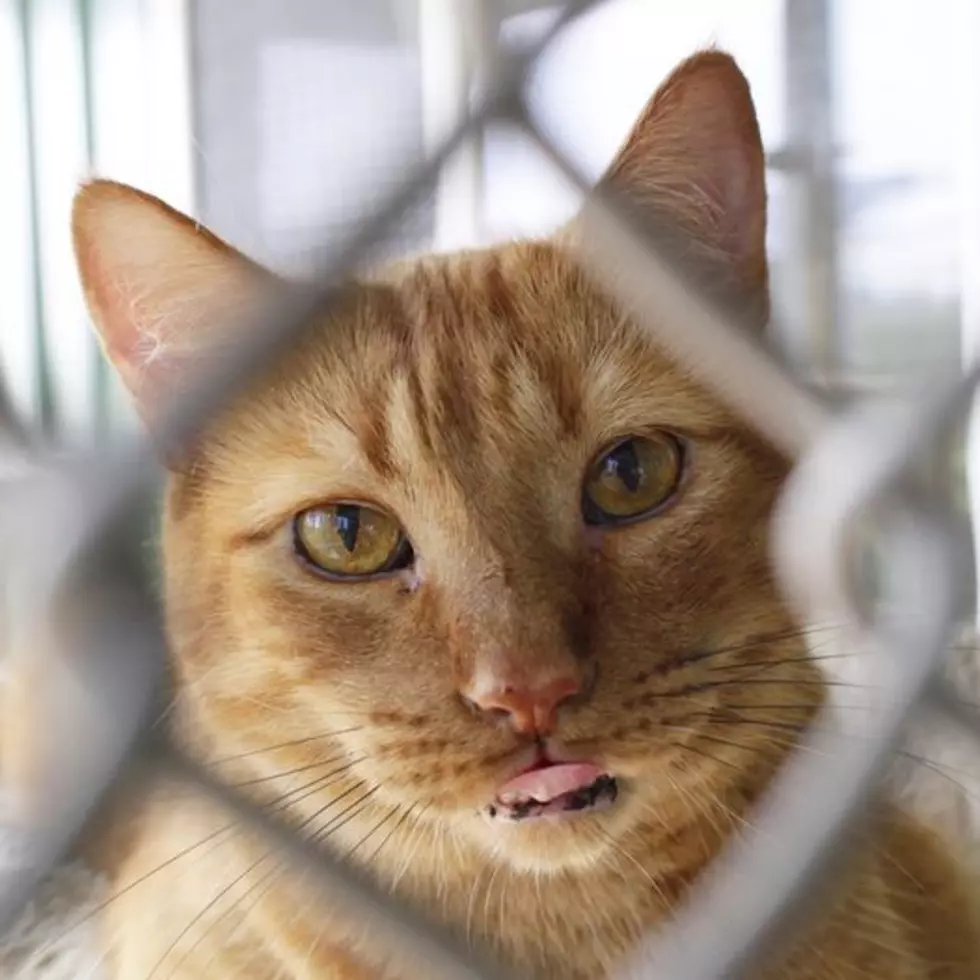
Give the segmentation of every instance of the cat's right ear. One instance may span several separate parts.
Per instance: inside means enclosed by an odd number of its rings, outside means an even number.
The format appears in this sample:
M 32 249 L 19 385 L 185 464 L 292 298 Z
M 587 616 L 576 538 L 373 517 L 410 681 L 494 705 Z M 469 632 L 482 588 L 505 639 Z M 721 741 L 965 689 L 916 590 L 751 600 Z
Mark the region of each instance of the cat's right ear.
M 261 303 L 267 302 L 280 283 L 271 275 L 192 220 L 150 195 L 118 183 L 99 180 L 84 185 L 75 198 L 72 219 L 74 248 L 85 298 L 104 350 L 134 398 L 138 412 L 152 432 L 166 401 L 174 398 L 217 357 L 230 340 L 227 327 Z
M 765 155 L 749 84 L 731 55 L 712 49 L 697 53 L 680 64 L 652 96 L 599 185 L 650 227 L 682 272 L 689 274 L 700 287 L 726 304 L 734 304 L 759 329 L 767 322 L 769 304 L 766 247 L 766 218 Z

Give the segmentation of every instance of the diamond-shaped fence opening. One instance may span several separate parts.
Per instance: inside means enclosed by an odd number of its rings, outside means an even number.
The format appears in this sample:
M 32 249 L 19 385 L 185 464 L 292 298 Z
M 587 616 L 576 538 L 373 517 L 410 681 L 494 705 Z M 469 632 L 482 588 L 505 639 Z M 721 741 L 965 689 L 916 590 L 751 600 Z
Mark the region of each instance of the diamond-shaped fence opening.
M 420 168 L 406 176 L 342 241 L 330 243 L 330 257 L 309 288 L 242 326 L 249 343 L 170 411 L 162 427 L 166 440 L 181 444 L 235 391 L 295 340 L 318 312 L 330 306 L 338 283 L 381 243 L 469 137 L 491 120 L 523 128 L 562 175 L 588 195 L 578 258 L 634 320 L 796 464 L 775 516 L 773 562 L 801 621 L 841 622 L 864 670 L 880 684 L 878 700 L 855 732 L 843 733 L 834 696 L 752 818 L 756 833 L 734 841 L 714 863 L 668 928 L 644 941 L 620 975 L 698 980 L 748 975 L 760 957 L 786 938 L 809 905 L 818 880 L 834 871 L 844 837 L 854 828 L 914 709 L 923 703 L 979 737 L 980 723 L 936 678 L 957 621 L 963 553 L 944 504 L 905 478 L 910 465 L 935 437 L 967 413 L 977 372 L 929 397 L 860 400 L 845 410 L 831 409 L 735 327 L 727 313 L 704 299 L 674 267 L 665 229 L 641 228 L 619 202 L 595 193 L 528 110 L 523 84 L 529 68 L 567 25 L 595 2 L 573 2 L 543 40 L 528 49 L 495 54 L 476 106 Z M 33 454 L 14 435 L 3 453 L 16 475 L 5 486 L 1 519 L 7 620 L 5 724 L 26 734 L 5 744 L 4 769 L 20 793 L 7 801 L 9 844 L 0 860 L 0 928 L 8 927 L 125 764 L 165 768 L 195 785 L 314 876 L 329 901 L 349 903 L 370 923 L 377 942 L 417 957 L 427 976 L 504 977 L 500 967 L 401 906 L 353 870 L 304 840 L 181 751 L 151 722 L 164 655 L 160 624 L 131 544 L 133 523 L 159 479 L 151 448 L 142 442 L 50 462 Z M 857 517 L 874 513 L 889 577 L 886 608 L 915 611 L 898 622 L 867 612 L 849 575 L 848 552 Z M 71 746 L 70 759 L 62 748 L 54 772 L 47 747 Z

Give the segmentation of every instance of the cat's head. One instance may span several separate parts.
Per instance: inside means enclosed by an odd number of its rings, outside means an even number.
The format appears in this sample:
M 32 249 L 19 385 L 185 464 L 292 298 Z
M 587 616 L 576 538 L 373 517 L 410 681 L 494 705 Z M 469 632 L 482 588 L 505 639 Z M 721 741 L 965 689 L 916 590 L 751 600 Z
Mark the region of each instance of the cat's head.
M 342 304 L 206 430 L 187 457 L 173 463 L 163 526 L 168 624 L 181 695 L 218 755 L 248 752 L 260 774 L 308 766 L 307 779 L 336 770 L 320 789 L 367 796 L 376 813 L 409 813 L 518 866 L 549 867 L 587 862 L 662 809 L 706 791 L 739 806 L 762 785 L 819 695 L 767 568 L 767 520 L 786 465 L 607 299 L 568 252 L 568 229 L 561 237 L 405 263 L 381 278 L 351 286 Z M 214 323 L 230 310 L 246 311 L 287 286 L 156 200 L 118 185 L 98 181 L 81 190 L 75 212 L 75 240 L 86 294 L 107 351 L 152 426 L 162 398 L 177 394 L 189 367 L 215 359 L 234 337 L 214 337 Z M 762 328 L 766 301 L 764 157 L 747 83 L 728 56 L 708 51 L 683 64 L 654 96 L 604 180 L 652 218 L 679 225 L 702 270 Z

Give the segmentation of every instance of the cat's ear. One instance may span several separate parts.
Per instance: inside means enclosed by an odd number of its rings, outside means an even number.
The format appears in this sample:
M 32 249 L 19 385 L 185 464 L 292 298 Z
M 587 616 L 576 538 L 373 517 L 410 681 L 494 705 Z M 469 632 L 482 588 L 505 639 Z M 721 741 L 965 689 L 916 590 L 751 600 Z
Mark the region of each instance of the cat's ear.
M 709 49 L 681 63 L 650 99 L 599 186 L 622 198 L 653 226 L 665 225 L 679 233 L 674 256 L 708 289 L 737 305 L 759 323 L 768 318 L 768 277 L 765 242 L 766 230 L 765 160 L 761 136 L 747 80 L 729 54 Z
M 138 411 L 151 430 L 167 400 L 179 396 L 181 390 L 221 354 L 222 347 L 231 342 L 229 327 L 259 304 L 267 301 L 277 285 L 274 277 L 191 220 L 150 195 L 111 181 L 96 181 L 83 186 L 76 197 L 72 216 L 74 247 L 85 298 L 105 351 L 135 400 Z

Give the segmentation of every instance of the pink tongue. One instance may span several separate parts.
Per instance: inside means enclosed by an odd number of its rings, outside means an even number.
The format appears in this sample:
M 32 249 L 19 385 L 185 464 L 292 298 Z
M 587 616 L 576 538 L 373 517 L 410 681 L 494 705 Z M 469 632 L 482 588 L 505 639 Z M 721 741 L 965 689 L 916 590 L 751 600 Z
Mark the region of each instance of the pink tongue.
M 530 798 L 542 803 L 548 802 L 563 794 L 575 791 L 589 786 L 604 774 L 604 770 L 593 764 L 576 763 L 549 766 L 525 773 L 507 782 L 498 789 L 497 797 L 502 803 L 507 804 Z

